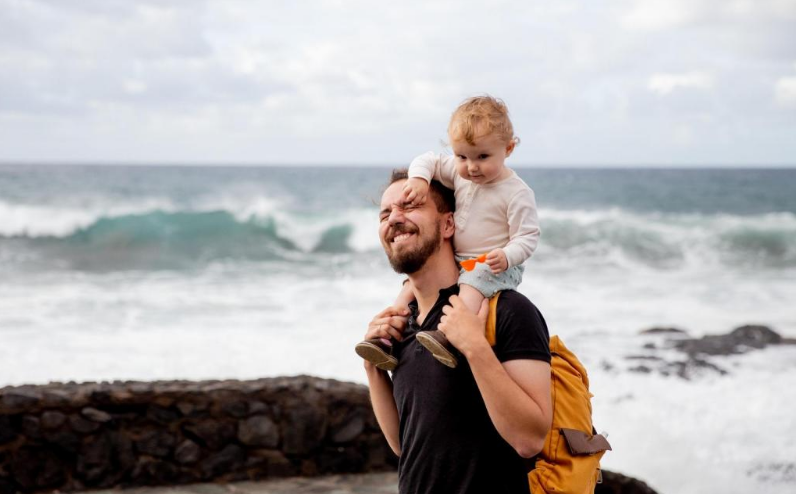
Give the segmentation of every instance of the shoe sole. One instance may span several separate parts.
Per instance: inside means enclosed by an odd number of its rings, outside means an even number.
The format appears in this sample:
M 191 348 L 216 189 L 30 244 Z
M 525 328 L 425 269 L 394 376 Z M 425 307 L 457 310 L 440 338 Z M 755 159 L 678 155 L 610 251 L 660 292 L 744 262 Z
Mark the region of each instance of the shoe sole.
M 356 353 L 365 360 L 372 363 L 381 370 L 390 371 L 394 370 L 397 366 L 398 360 L 385 352 L 377 346 L 368 342 L 361 342 L 355 346 Z
M 416 336 L 416 337 L 420 344 L 430 351 L 435 359 L 450 368 L 456 368 L 458 364 L 457 358 L 439 342 L 432 337 L 427 335 L 420 331 Z

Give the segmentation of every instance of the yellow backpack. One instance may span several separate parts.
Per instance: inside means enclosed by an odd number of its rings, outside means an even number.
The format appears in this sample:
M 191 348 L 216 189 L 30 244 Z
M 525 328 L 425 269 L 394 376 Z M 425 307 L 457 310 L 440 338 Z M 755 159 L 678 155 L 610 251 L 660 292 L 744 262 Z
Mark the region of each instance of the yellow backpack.
M 601 483 L 600 459 L 611 447 L 605 437 L 596 433 L 592 423 L 591 393 L 588 388 L 589 382 L 586 370 L 574 354 L 564 346 L 558 336 L 552 336 L 549 343 L 551 355 L 551 392 L 553 412 L 552 427 L 545 440 L 544 447 L 537 457 L 535 469 L 528 474 L 532 494 L 578 494 L 593 493 L 597 483 Z M 490 301 L 490 308 L 486 329 L 486 337 L 492 347 L 496 342 L 496 321 L 498 293 Z

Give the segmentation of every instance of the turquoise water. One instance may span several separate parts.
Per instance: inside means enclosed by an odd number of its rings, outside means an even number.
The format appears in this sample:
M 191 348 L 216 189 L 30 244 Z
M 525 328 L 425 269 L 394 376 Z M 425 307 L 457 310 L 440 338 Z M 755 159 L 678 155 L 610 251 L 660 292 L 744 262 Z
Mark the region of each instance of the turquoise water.
M 1 166 L 0 171 L 0 259 L 5 260 L 3 270 L 29 270 L 68 269 L 89 271 L 199 269 L 213 261 L 312 263 L 315 256 L 332 253 L 381 255 L 374 240 L 367 240 L 369 220 L 388 169 L 341 168 L 105 167 L 92 166 Z M 565 255 L 595 259 L 611 255 L 648 266 L 677 267 L 689 257 L 715 258 L 728 268 L 780 269 L 796 267 L 796 170 L 629 170 L 519 169 L 519 173 L 536 191 L 543 231 L 543 243 L 553 257 Z

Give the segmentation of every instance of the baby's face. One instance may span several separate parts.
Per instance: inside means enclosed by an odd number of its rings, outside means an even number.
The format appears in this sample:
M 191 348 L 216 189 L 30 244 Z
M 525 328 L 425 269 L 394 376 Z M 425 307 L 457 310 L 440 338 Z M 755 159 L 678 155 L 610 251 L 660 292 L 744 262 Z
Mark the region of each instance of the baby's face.
M 452 148 L 456 161 L 457 171 L 461 177 L 478 184 L 486 184 L 498 181 L 506 177 L 511 173 L 505 166 L 505 159 L 513 152 L 515 141 L 506 142 L 502 137 L 495 134 L 490 134 L 474 139 L 473 145 L 463 141 L 452 141 Z

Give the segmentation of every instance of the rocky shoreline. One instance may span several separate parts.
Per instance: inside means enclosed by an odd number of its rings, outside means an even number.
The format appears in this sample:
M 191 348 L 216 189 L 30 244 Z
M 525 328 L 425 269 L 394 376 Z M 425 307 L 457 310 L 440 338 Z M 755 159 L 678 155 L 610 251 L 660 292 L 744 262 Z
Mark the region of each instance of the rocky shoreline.
M 320 486 L 328 484 L 329 475 L 395 472 L 397 462 L 378 428 L 365 386 L 309 376 L 298 376 L 247 381 L 67 383 L 0 388 L 0 494 L 162 486 L 291 478 L 293 483 L 317 477 Z M 643 482 L 607 471 L 596 493 L 655 493 Z M 341 482 L 360 487 L 335 492 L 392 492 L 381 490 L 368 490 L 366 478 L 348 475 Z M 398 488 L 392 483 L 386 489 Z
M 641 352 L 625 356 L 625 360 L 631 363 L 627 370 L 638 373 L 656 373 L 666 376 L 674 376 L 688 380 L 707 374 L 714 375 L 726 375 L 730 372 L 717 357 L 724 357 L 744 354 L 771 346 L 788 345 L 796 345 L 796 339 L 784 337 L 769 327 L 761 325 L 745 325 L 736 328 L 725 334 L 708 335 L 698 338 L 693 338 L 684 329 L 658 327 L 642 330 L 639 335 L 652 339 L 643 344 Z
M 72 383 L 57 383 L 0 388 L 0 494 L 199 484 L 210 482 L 233 483 L 271 479 L 256 488 L 261 492 L 292 492 L 267 489 L 313 482 L 313 492 L 325 492 L 322 486 L 337 482 L 336 492 L 397 492 L 394 473 L 398 461 L 384 440 L 372 412 L 366 386 L 306 376 L 251 380 Z M 653 328 L 640 332 L 637 352 L 624 356 L 623 369 L 635 373 L 654 373 L 689 380 L 706 375 L 727 375 L 730 371 L 721 359 L 779 345 L 796 345 L 796 339 L 785 338 L 766 326 L 745 325 L 724 334 L 694 338 L 680 328 Z M 595 493 L 655 493 L 645 482 L 613 472 L 604 472 L 604 481 Z

